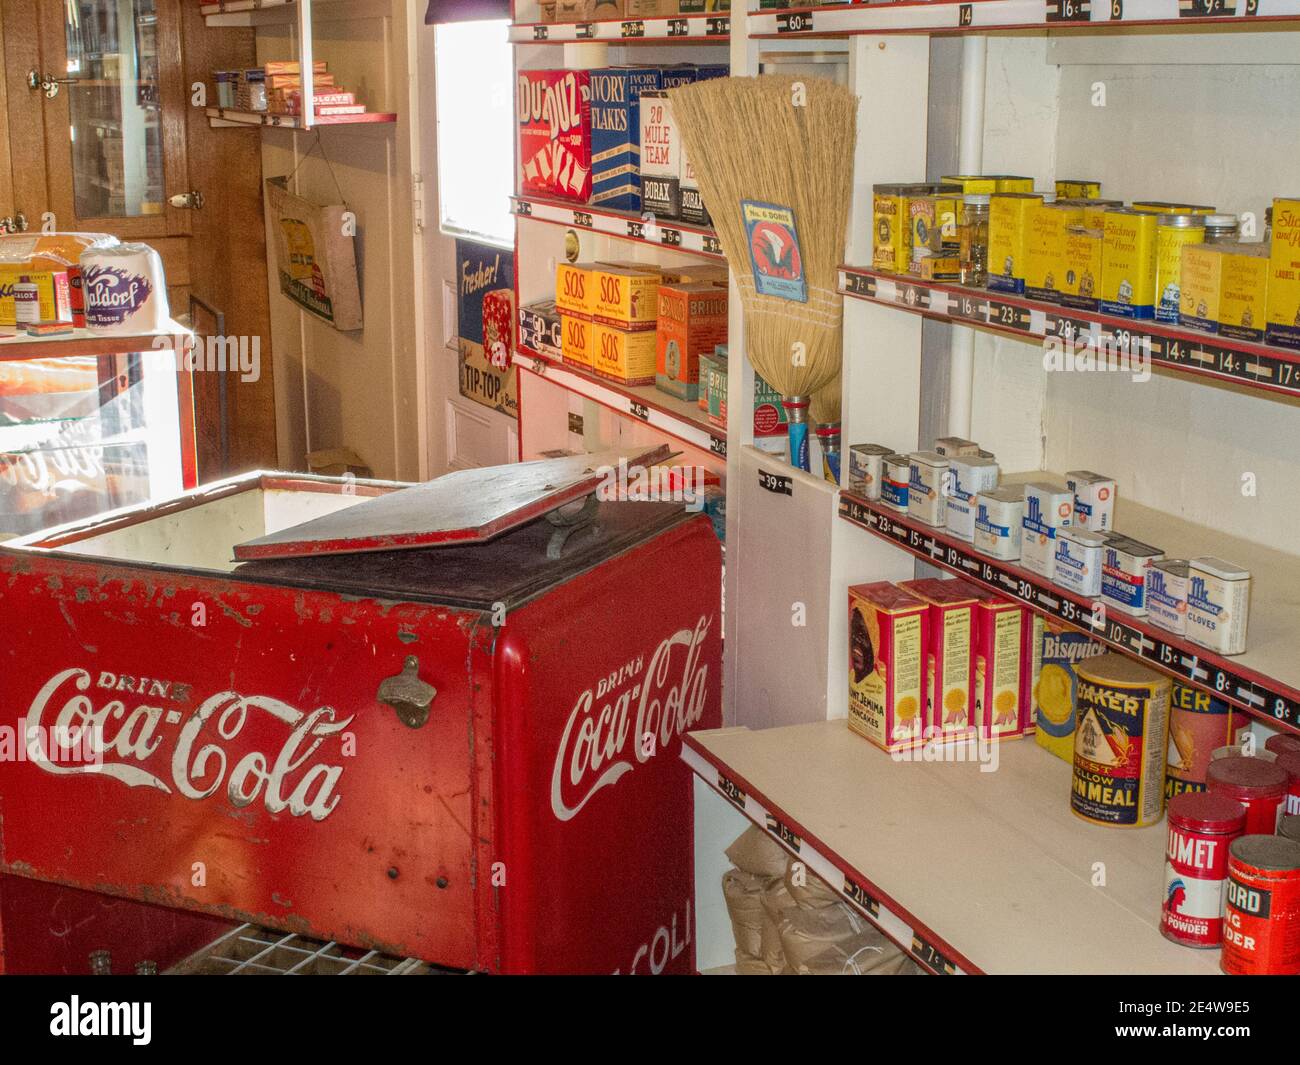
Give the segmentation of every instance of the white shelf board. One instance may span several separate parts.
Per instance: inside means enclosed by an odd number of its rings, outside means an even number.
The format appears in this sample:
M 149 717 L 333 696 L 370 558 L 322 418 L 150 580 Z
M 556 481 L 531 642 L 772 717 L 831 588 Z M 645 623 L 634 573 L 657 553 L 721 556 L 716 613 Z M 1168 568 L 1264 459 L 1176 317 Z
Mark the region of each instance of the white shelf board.
M 611 20 L 571 23 L 540 23 L 511 25 L 508 39 L 514 44 L 548 44 L 568 42 L 617 42 L 625 44 L 649 42 L 729 43 L 731 18 L 727 11 L 713 13 L 642 19 Z
M 970 970 L 988 973 L 1214 974 L 1219 953 L 1183 947 L 1164 939 L 1159 932 L 1166 827 L 1162 823 L 1143 829 L 1118 829 L 1088 824 L 1069 811 L 1071 768 L 1026 738 L 1000 744 L 996 771 L 984 773 L 976 763 L 897 763 L 837 720 L 764 730 L 728 729 L 690 733 L 683 757 L 700 773 L 700 757 L 743 790 L 747 816 L 769 812 L 788 829 L 802 830 L 797 852 L 820 875 L 818 855 L 845 871 L 893 912 L 878 922 L 897 941 L 909 922 L 933 934 L 931 945 L 969 962 Z M 1104 870 L 1104 885 L 1093 886 Z

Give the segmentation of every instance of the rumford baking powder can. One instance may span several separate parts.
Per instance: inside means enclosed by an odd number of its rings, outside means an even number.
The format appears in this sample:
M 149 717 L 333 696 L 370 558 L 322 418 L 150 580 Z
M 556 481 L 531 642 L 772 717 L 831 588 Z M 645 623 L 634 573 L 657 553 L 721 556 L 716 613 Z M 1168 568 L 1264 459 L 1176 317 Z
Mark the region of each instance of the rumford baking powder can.
M 1146 577 L 1146 593 L 1148 616 L 1157 625 L 1179 635 L 1186 635 L 1188 564 L 1186 559 L 1165 559 L 1152 562 Z
M 1195 642 L 1226 656 L 1245 652 L 1250 586 L 1250 572 L 1222 559 L 1206 556 L 1193 559 L 1189 564 L 1187 625 L 1187 636 Z
M 883 458 L 892 453 L 892 449 L 882 445 L 868 443 L 851 445 L 849 449 L 849 490 L 871 501 L 880 500 L 883 480 Z
M 1237 803 L 1221 797 L 1202 793 L 1181 795 L 1169 801 L 1164 900 L 1162 908 L 1161 931 L 1166 938 L 1188 946 L 1203 948 L 1218 947 L 1222 941 L 1222 916 L 1230 843 L 1244 832 L 1245 810 Z
M 1286 769 L 1262 758 L 1235 755 L 1211 760 L 1206 772 L 1207 791 L 1230 798 L 1245 807 L 1247 816 L 1246 829 L 1247 833 L 1272 834 L 1276 831 L 1284 810 L 1289 779 Z
M 1222 970 L 1229 975 L 1300 975 L 1300 843 L 1280 836 L 1244 835 L 1233 841 L 1229 849 L 1223 932 Z
M 1241 733 L 1249 727 L 1249 720 L 1243 712 L 1234 710 L 1229 704 L 1205 691 L 1175 682 L 1172 688 L 1165 785 L 1167 800 L 1182 794 L 1206 791 L 1206 777 L 1214 751 L 1225 745 L 1237 745 Z
M 948 475 L 948 460 L 934 451 L 911 452 L 909 460 L 908 514 L 931 526 L 942 527 L 946 522 L 946 505 L 944 491 Z
M 1171 680 L 1118 653 L 1109 653 L 1076 665 L 1077 726 L 1075 730 L 1071 808 L 1078 817 L 1094 823 L 1122 827 L 1139 827 L 1157 822 L 1163 813 L 1165 760 Z
M 883 479 L 881 491 L 881 502 L 892 509 L 906 514 L 909 509 L 909 486 L 911 471 L 910 459 L 906 456 L 894 453 L 884 456 L 882 461 Z

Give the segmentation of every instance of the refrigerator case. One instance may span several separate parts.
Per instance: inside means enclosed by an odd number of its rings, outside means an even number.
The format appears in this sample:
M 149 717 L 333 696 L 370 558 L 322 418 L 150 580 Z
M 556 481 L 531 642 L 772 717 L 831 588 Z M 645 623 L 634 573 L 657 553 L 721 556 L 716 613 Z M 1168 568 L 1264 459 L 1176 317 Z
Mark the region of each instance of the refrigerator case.
M 82 751 L 38 747 L 34 757 L 0 761 L 0 872 L 349 943 L 460 968 L 502 972 L 689 972 L 694 966 L 691 782 L 679 755 L 682 731 L 721 725 L 720 547 L 707 520 L 670 503 L 599 503 L 596 534 L 574 536 L 556 559 L 548 556 L 555 528 L 542 516 L 481 542 L 421 549 L 230 562 L 230 546 L 358 505 L 394 486 L 282 475 L 251 476 L 0 547 L 0 725 L 44 729 L 103 724 L 102 765 Z M 46 926 L 4 926 L 2 938 L 47 935 Z

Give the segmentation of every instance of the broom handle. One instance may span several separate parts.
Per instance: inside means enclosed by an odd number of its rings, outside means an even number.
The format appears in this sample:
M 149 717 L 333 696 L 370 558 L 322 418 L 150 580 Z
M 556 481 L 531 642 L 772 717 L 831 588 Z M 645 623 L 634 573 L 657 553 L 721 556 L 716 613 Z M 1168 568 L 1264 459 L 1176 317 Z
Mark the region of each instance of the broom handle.
M 791 396 L 782 398 L 782 405 L 787 414 L 789 438 L 790 461 L 792 466 L 807 471 L 811 471 L 808 434 L 809 428 L 807 418 L 810 401 L 809 396 Z

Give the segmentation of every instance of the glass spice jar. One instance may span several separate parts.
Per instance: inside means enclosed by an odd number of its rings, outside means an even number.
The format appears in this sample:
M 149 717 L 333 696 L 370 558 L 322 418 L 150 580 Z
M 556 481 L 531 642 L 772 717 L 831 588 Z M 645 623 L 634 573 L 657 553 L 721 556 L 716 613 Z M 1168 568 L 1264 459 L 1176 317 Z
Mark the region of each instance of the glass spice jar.
M 984 287 L 988 279 L 988 258 L 990 199 L 989 194 L 966 194 L 963 198 L 958 226 L 958 233 L 960 248 L 960 280 L 962 284 L 975 287 Z
M 1237 215 L 1232 214 L 1210 214 L 1205 217 L 1204 244 L 1216 244 L 1235 243 L 1239 238 L 1239 228 Z

